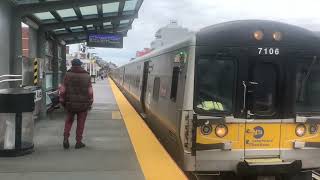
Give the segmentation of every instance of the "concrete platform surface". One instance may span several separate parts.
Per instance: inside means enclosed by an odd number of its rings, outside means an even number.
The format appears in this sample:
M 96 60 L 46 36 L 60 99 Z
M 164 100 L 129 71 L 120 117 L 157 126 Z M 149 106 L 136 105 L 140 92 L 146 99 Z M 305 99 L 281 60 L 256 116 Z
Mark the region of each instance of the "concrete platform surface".
M 64 112 L 60 111 L 52 113 L 46 120 L 39 121 L 35 126 L 35 152 L 30 155 L 14 158 L 0 158 L 0 179 L 3 180 L 105 180 L 107 179 L 124 180 L 128 179 L 133 180 L 139 180 L 144 179 L 144 177 L 123 121 L 109 84 L 106 80 L 97 82 L 94 86 L 94 94 L 95 100 L 93 108 L 89 114 L 86 122 L 86 126 L 84 134 L 84 141 L 88 147 L 78 150 L 74 150 L 76 121 L 75 120 L 70 140 L 71 148 L 65 151 L 62 147 L 64 120 Z

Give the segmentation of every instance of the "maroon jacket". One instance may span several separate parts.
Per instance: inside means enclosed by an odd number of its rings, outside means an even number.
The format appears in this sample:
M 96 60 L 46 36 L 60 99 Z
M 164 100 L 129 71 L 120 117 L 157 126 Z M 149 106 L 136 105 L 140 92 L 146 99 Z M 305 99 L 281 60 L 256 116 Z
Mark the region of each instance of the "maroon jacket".
M 60 89 L 60 100 L 61 104 L 65 107 L 67 111 L 72 112 L 80 112 L 87 111 L 90 109 L 93 102 L 93 93 L 91 81 L 91 77 L 89 76 L 88 72 L 79 66 L 74 66 L 66 73 L 62 87 Z

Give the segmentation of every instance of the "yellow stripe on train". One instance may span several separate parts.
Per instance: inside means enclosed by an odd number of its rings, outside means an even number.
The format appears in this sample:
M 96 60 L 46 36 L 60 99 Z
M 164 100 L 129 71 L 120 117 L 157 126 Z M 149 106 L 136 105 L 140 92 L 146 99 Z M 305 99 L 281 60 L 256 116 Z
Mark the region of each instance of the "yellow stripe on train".
M 213 144 L 220 143 L 231 142 L 232 146 L 232 149 L 236 150 L 245 149 L 293 149 L 293 144 L 295 141 L 304 142 L 320 142 L 320 134 L 319 132 L 312 134 L 309 132 L 310 126 L 309 124 L 305 124 L 307 130 L 304 136 L 300 137 L 297 136 L 295 130 L 298 124 L 292 123 L 262 123 L 249 124 L 239 123 L 232 123 L 230 124 L 226 124 L 228 131 L 227 135 L 222 138 L 218 137 L 215 133 L 215 129 L 218 124 L 212 124 L 212 131 L 209 135 L 205 135 L 201 133 L 201 127 L 197 127 L 196 142 L 200 144 Z

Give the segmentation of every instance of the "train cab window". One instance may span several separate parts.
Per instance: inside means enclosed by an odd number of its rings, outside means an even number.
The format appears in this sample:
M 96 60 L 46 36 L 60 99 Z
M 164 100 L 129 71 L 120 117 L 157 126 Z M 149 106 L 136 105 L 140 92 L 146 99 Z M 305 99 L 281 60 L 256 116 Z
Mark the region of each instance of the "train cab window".
M 320 112 L 320 64 L 319 60 L 315 59 L 307 60 L 299 61 L 296 65 L 296 110 L 298 113 L 301 112 Z
M 221 112 L 231 112 L 233 105 L 233 91 L 235 75 L 235 63 L 231 60 L 221 60 L 208 57 L 209 58 L 200 58 L 197 62 L 196 69 L 196 80 L 195 93 L 196 91 L 195 100 L 195 108 L 196 112 L 200 113 Z
M 157 101 L 159 100 L 159 96 L 160 84 L 160 79 L 161 78 L 157 77 L 154 79 L 153 94 L 153 98 L 156 102 Z
M 175 102 L 176 100 L 177 95 L 178 81 L 179 77 L 180 69 L 179 67 L 174 67 L 173 70 L 172 79 L 171 88 L 170 99 Z

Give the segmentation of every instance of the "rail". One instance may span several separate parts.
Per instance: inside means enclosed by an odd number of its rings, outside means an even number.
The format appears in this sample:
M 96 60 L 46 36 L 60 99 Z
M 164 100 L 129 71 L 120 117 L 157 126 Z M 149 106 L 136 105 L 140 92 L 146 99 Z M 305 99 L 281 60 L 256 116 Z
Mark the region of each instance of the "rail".
M 0 79 L 4 79 L 2 80 L 0 80 L 0 83 L 9 82 L 13 82 L 22 81 L 22 75 L 13 75 L 7 74 L 9 75 L 2 75 L 1 74 Z M 14 78 L 15 79 L 10 79 L 10 78 Z

